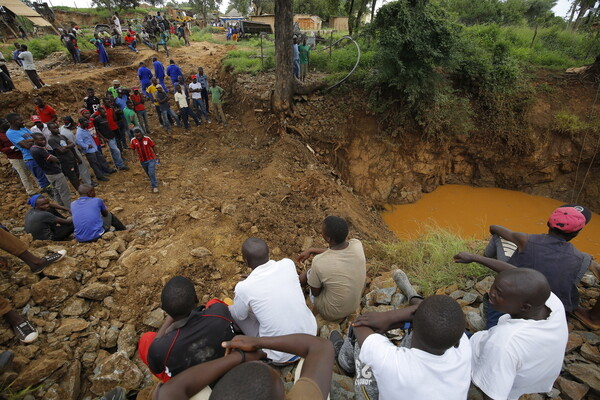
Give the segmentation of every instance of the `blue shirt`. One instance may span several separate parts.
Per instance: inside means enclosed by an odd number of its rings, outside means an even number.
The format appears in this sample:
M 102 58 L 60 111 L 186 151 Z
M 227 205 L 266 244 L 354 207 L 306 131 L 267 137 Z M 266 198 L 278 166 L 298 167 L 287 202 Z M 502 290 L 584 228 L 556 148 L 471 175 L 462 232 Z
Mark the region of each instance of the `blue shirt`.
M 143 66 L 138 69 L 138 76 L 141 82 L 150 82 L 150 81 L 153 76 L 151 71 L 147 67 Z
M 74 237 L 79 242 L 88 242 L 97 239 L 105 232 L 103 227 L 102 212 L 103 211 L 107 210 L 102 200 L 95 197 L 85 197 L 83 196 L 71 203 L 71 211 L 74 228 Z
M 208 90 L 209 88 L 208 80 L 208 76 L 206 74 L 200 75 L 198 73 L 197 77 L 197 81 L 201 84 L 203 89 Z
M 90 132 L 86 129 L 79 127 L 78 126 L 76 136 L 76 143 L 82 150 L 86 154 L 96 153 L 98 149 L 96 144 L 92 137 Z M 89 148 L 90 144 L 93 147 Z
M 21 52 L 21 50 L 16 49 L 18 50 L 13 51 L 13 58 L 17 63 L 20 66 L 22 66 L 22 61 L 18 57 Z
M 127 107 L 126 103 L 128 100 L 128 96 L 126 95 L 122 95 L 122 96 L 115 98 L 115 102 L 119 107 L 122 111 L 123 110 Z
M 165 70 L 163 65 L 158 60 L 153 62 L 154 69 L 156 78 L 159 79 L 164 78 L 165 76 Z
M 17 144 L 23 140 L 32 139 L 32 133 L 28 128 L 23 127 L 19 130 L 7 129 L 6 134 L 7 138 L 21 151 L 24 161 L 34 160 L 29 150 Z
M 294 44 L 293 47 L 293 60 L 295 61 L 299 61 L 299 53 L 298 44 Z
M 175 65 L 176 64 L 171 64 L 166 68 L 167 75 L 169 75 L 171 79 L 174 84 L 177 83 L 178 79 L 179 76 L 183 76 L 183 74 L 179 66 Z

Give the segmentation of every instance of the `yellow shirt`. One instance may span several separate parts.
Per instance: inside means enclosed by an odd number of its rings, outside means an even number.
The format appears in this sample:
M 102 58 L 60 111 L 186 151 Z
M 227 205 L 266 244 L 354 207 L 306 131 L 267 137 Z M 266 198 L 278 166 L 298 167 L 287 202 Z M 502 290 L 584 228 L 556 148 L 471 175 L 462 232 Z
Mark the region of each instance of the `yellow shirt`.
M 156 97 L 155 93 L 157 92 L 157 89 L 155 85 L 153 84 L 146 88 L 146 92 L 150 94 L 155 100 L 154 102 L 153 102 L 155 106 L 157 106 L 159 105 L 158 101 L 156 101 Z

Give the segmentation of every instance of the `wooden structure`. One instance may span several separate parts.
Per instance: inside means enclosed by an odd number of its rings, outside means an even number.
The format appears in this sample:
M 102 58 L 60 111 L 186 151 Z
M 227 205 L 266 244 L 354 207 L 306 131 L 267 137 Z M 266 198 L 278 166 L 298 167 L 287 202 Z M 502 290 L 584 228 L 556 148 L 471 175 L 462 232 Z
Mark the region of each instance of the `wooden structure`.
M 328 20 L 328 24 L 329 28 L 338 31 L 348 31 L 349 29 L 348 21 L 348 17 L 334 16 L 330 16 Z
M 318 16 L 314 15 L 302 14 L 297 14 L 293 16 L 293 23 L 298 23 L 299 28 L 302 30 L 310 30 L 308 31 L 321 30 L 322 28 L 322 19 Z M 262 15 L 254 15 L 249 17 L 250 21 L 254 21 L 269 24 L 274 32 L 275 30 L 274 26 L 275 20 L 275 15 L 271 14 L 266 14 Z
M 19 0 L 0 0 L 0 18 L 1 22 L 0 29 L 11 34 L 15 37 L 21 37 L 16 19 L 17 16 L 25 17 L 35 25 L 41 27 L 49 27 L 58 33 L 52 24 L 45 19 L 35 10 L 29 7 Z

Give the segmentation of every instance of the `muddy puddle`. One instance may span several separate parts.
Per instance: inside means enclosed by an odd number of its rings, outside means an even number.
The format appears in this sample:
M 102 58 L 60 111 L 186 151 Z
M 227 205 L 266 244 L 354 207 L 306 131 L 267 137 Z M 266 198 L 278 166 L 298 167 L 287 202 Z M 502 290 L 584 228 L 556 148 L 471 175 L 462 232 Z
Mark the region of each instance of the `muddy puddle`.
M 381 214 L 387 225 L 401 239 L 413 239 L 421 234 L 431 226 L 438 226 L 451 231 L 464 238 L 484 239 L 489 237 L 489 225 L 498 224 L 516 231 L 531 233 L 545 233 L 547 219 L 553 210 L 564 203 L 560 201 L 544 197 L 530 195 L 520 192 L 494 188 L 477 188 L 460 185 L 445 185 L 424 196 L 414 204 L 391 206 Z M 600 258 L 600 216 L 594 213 L 591 221 L 572 242 L 579 250 L 592 254 L 596 259 Z

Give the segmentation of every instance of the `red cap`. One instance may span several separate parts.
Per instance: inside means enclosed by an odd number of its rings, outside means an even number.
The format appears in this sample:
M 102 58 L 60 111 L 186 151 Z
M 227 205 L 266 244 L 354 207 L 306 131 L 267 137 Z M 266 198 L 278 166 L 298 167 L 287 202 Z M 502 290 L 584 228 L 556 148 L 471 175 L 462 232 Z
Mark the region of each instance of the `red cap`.
M 136 87 L 133 87 L 132 90 L 135 91 L 140 89 Z
M 83 113 L 88 111 L 90 111 L 85 108 L 81 108 L 79 111 L 80 114 L 83 115 Z
M 34 122 L 41 122 L 41 120 L 39 116 L 37 115 L 32 115 L 31 117 L 31 121 Z
M 586 218 L 577 208 L 571 207 L 559 207 L 550 215 L 548 222 L 550 227 L 557 229 L 566 233 L 572 233 L 580 230 L 586 225 Z
M 196 79 L 197 78 L 196 75 L 191 75 L 191 79 Z

